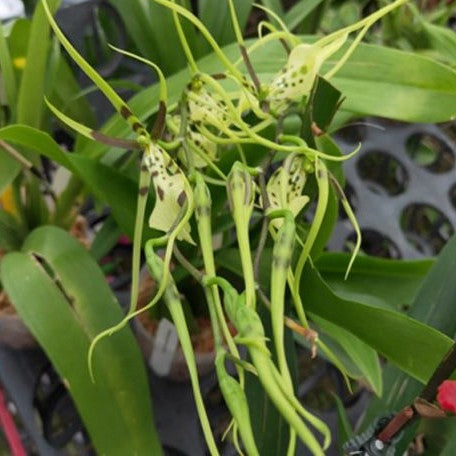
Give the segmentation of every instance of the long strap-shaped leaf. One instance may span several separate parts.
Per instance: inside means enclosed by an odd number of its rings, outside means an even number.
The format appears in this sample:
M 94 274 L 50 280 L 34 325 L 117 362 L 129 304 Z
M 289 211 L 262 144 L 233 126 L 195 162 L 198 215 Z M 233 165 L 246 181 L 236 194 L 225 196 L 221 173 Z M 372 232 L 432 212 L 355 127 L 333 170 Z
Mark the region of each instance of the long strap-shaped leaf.
M 2 74 L 2 78 L 4 86 L 8 104 L 11 112 L 11 116 L 14 118 L 16 107 L 17 92 L 17 88 L 12 61 L 8 46 L 4 35 L 4 31 L 0 21 L 0 67 Z

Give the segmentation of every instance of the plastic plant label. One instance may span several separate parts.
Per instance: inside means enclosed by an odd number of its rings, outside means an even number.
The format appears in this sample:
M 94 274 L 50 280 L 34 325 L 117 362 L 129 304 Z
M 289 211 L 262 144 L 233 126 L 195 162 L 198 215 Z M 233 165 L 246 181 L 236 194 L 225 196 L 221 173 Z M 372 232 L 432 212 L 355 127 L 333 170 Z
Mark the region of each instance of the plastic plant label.
M 149 365 L 155 374 L 162 377 L 168 375 L 171 369 L 172 362 L 178 346 L 178 336 L 174 325 L 170 321 L 164 318 L 159 323 L 157 332 L 155 337 L 153 349 L 149 361 Z

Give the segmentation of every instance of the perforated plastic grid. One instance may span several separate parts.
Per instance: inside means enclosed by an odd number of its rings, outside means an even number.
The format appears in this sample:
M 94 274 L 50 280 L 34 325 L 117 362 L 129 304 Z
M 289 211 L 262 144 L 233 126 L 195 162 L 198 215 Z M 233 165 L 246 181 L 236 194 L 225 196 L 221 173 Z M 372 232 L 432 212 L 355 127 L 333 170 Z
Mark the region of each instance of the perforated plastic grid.
M 346 191 L 363 233 L 362 251 L 370 254 L 390 258 L 418 258 L 436 255 L 455 231 L 456 227 L 456 143 L 450 136 L 453 126 L 446 126 L 445 130 L 435 125 L 421 124 L 406 124 L 376 119 L 366 119 L 363 123 L 342 129 L 336 139 L 344 152 L 352 151 L 360 141 L 362 150 L 355 157 L 344 164 L 347 183 Z M 349 250 L 355 238 L 353 227 L 343 213 L 336 226 L 335 233 L 329 245 L 330 250 Z

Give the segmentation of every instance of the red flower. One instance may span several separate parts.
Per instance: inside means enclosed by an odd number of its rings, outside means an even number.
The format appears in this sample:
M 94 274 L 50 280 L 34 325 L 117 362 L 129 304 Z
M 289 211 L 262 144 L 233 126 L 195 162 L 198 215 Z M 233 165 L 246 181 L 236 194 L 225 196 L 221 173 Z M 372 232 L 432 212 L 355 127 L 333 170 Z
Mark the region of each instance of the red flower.
M 446 380 L 438 387 L 438 392 L 437 399 L 442 409 L 449 412 L 456 413 L 456 380 Z

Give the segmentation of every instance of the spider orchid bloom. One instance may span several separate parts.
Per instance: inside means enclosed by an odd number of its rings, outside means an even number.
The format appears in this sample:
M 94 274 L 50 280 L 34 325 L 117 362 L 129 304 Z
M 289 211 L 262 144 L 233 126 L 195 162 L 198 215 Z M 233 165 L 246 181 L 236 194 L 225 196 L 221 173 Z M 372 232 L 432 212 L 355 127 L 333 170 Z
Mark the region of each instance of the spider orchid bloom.
M 197 77 L 195 77 L 190 85 L 190 88 L 187 94 L 188 104 L 188 121 L 190 125 L 199 125 L 212 126 L 224 133 L 230 126 L 231 121 L 227 107 L 224 101 L 214 95 L 207 90 L 204 83 Z
M 144 163 L 151 175 L 156 197 L 155 205 L 149 219 L 149 226 L 154 229 L 168 233 L 177 225 L 183 213 L 183 209 L 188 198 L 188 194 L 191 190 L 188 186 L 188 182 L 180 168 L 168 154 L 157 144 L 151 144 L 145 153 Z M 178 240 L 184 240 L 190 243 L 195 244 L 190 234 L 190 226 L 188 223 L 182 230 L 177 237 Z
M 217 144 L 212 141 L 202 134 L 194 130 L 188 125 L 185 133 L 189 148 L 188 152 L 192 155 L 191 160 L 194 167 L 199 169 L 204 168 L 211 162 L 218 161 L 219 159 Z M 181 120 L 180 116 L 174 116 L 167 122 L 173 132 L 177 135 L 181 128 Z M 189 164 L 187 154 L 182 146 L 178 153 L 179 160 L 188 168 Z
M 209 139 L 200 133 L 188 129 L 188 138 L 190 145 L 191 153 L 193 150 L 193 166 L 200 169 L 207 166 L 209 161 L 218 161 L 219 157 L 218 154 L 217 145 Z M 180 151 L 179 158 L 186 164 L 185 154 Z
M 283 165 L 274 172 L 267 183 L 266 190 L 269 201 L 269 210 L 283 209 L 287 209 L 291 211 L 295 218 L 303 208 L 309 201 L 308 195 L 301 195 L 306 182 L 306 174 L 309 169 L 309 164 L 305 157 L 300 154 L 292 153 L 284 160 Z M 283 218 L 276 218 L 271 221 L 274 227 L 278 229 L 283 223 Z
M 347 38 L 347 34 L 344 34 L 326 45 L 321 46 L 318 42 L 314 44 L 298 44 L 291 50 L 286 64 L 278 75 L 277 74 L 269 85 L 267 98 L 272 112 L 276 115 L 280 114 L 288 108 L 291 103 L 298 102 L 304 97 L 310 93 L 316 77 L 325 61 L 332 55 L 341 48 Z

